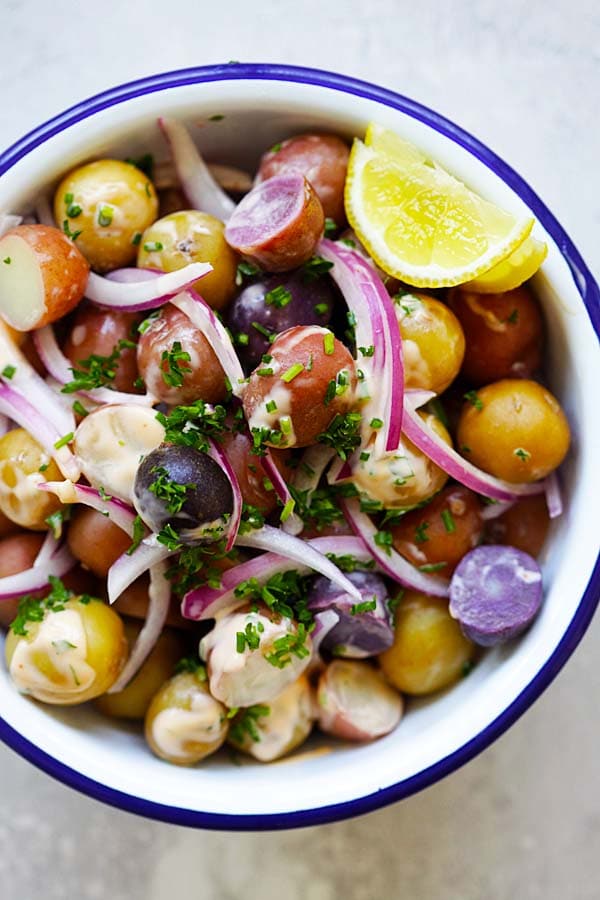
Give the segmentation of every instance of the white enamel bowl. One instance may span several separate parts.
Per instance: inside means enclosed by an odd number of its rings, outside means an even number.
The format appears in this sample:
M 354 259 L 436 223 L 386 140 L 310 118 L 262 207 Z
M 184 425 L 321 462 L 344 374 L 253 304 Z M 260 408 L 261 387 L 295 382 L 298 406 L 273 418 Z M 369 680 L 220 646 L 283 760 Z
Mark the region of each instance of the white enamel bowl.
M 166 155 L 155 123 L 158 115 L 172 115 L 203 126 L 192 130 L 208 158 L 252 168 L 263 150 L 290 134 L 315 128 L 359 136 L 372 119 L 414 141 L 479 192 L 516 213 L 528 207 L 537 218 L 535 233 L 549 243 L 549 256 L 535 282 L 548 324 L 550 385 L 562 401 L 573 428 L 573 448 L 562 475 L 567 512 L 555 523 L 542 558 L 546 595 L 542 612 L 529 632 L 515 644 L 487 653 L 468 678 L 444 694 L 413 704 L 397 732 L 366 746 L 333 746 L 327 741 L 280 764 L 233 766 L 226 754 L 191 770 L 171 766 L 152 756 L 138 731 L 107 720 L 88 708 L 62 710 L 41 706 L 15 693 L 2 667 L 0 671 L 0 737 L 20 754 L 70 786 L 129 811 L 181 824 L 230 829 L 269 829 L 331 821 L 364 812 L 402 798 L 451 772 L 481 751 L 518 718 L 553 679 L 581 639 L 598 601 L 600 574 L 596 521 L 600 484 L 600 419 L 597 402 L 600 371 L 598 344 L 600 317 L 599 291 L 582 259 L 554 217 L 522 179 L 493 153 L 455 125 L 410 100 L 374 86 L 325 72 L 281 66 L 233 64 L 168 73 L 123 86 L 78 105 L 32 132 L 0 156 L 0 212 L 25 212 L 34 198 L 74 164 L 107 154 L 134 156 L 150 150 Z M 207 121 L 213 115 L 225 116 L 221 121 Z

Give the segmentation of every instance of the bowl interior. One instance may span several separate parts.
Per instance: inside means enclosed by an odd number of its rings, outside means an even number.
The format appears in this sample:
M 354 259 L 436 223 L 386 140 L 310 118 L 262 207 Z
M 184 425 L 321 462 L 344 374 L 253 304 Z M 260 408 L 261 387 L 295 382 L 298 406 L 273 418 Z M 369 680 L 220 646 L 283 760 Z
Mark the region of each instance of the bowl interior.
M 519 713 L 542 670 L 549 679 L 548 665 L 557 671 L 581 635 L 571 632 L 569 647 L 564 644 L 596 563 L 595 500 L 600 494 L 600 475 L 592 455 L 600 446 L 600 422 L 594 403 L 600 372 L 596 335 L 570 270 L 556 242 L 540 221 L 533 232 L 549 243 L 549 257 L 535 283 L 546 312 L 549 340 L 546 375 L 550 386 L 563 403 L 573 429 L 573 448 L 562 475 L 567 512 L 554 524 L 542 558 L 546 595 L 542 611 L 531 630 L 519 641 L 487 653 L 468 678 L 445 693 L 411 704 L 398 731 L 367 746 L 349 746 L 322 740 L 292 758 L 264 767 L 259 764 L 233 765 L 225 753 L 194 769 L 179 769 L 152 757 L 137 729 L 106 720 L 89 707 L 65 710 L 43 707 L 17 694 L 0 669 L 0 710 L 11 741 L 12 728 L 26 740 L 21 752 L 70 782 L 93 793 L 92 782 L 104 788 L 96 792 L 114 802 L 178 821 L 239 827 L 256 816 L 265 827 L 292 812 L 311 822 L 378 805 L 426 784 L 472 755 Z M 54 135 L 7 171 L 0 182 L 0 212 L 28 212 L 39 194 L 48 191 L 63 172 L 77 163 L 104 155 L 134 156 L 151 150 L 158 160 L 168 157 L 156 126 L 156 116 L 167 114 L 184 118 L 208 159 L 253 170 L 261 152 L 291 134 L 313 129 L 330 130 L 347 136 L 360 135 L 373 118 L 418 144 L 475 189 L 509 209 L 522 212 L 526 202 L 481 160 L 430 123 L 372 98 L 316 85 L 245 79 L 179 86 L 143 95 L 101 111 Z M 554 653 L 563 641 L 562 657 Z

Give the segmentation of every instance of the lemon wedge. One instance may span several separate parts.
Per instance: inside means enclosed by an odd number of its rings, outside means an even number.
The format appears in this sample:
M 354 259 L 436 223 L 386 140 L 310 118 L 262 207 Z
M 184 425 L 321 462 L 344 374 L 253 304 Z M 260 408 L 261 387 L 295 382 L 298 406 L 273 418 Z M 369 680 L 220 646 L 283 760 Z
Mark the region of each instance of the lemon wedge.
M 386 273 L 412 285 L 431 288 L 447 287 L 474 280 L 512 254 L 527 238 L 534 224 L 533 218 L 525 216 L 519 218 L 479 196 L 429 158 L 419 149 L 392 132 L 373 124 L 368 127 L 365 142 L 355 139 L 351 153 L 345 190 L 345 202 L 348 219 L 358 237 L 375 261 Z
M 534 275 L 543 263 L 548 253 L 548 248 L 546 243 L 529 236 L 512 254 L 487 272 L 465 285 L 466 288 L 479 293 L 503 293 L 517 288 Z

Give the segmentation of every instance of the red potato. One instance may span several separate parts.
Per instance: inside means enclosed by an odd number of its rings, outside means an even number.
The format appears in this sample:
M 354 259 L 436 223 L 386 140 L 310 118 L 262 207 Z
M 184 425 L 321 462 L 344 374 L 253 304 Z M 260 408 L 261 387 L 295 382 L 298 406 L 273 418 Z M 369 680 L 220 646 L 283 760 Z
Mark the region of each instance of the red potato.
M 344 199 L 344 191 L 349 155 L 349 148 L 339 137 L 329 134 L 306 134 L 293 137 L 276 146 L 262 156 L 257 176 L 257 182 L 262 182 L 275 176 L 293 174 L 301 174 L 308 180 L 315 190 L 323 207 L 325 216 L 333 219 L 339 227 L 345 222 Z
M 259 509 L 262 514 L 266 516 L 275 510 L 277 503 L 277 495 L 270 483 L 270 478 L 262 465 L 260 457 L 251 453 L 252 441 L 248 434 L 241 432 L 225 432 L 222 438 L 222 447 L 225 452 L 238 480 L 244 502 Z M 285 451 L 271 450 L 272 457 L 285 479 L 289 479 L 289 470 L 287 473 L 285 462 L 289 454 Z
M 28 532 L 20 532 L 0 541 L 0 578 L 13 575 L 31 568 L 40 550 L 45 538 L 44 534 Z M 5 628 L 9 626 L 17 614 L 20 597 L 0 601 L 0 625 Z M 39 595 L 43 595 L 43 590 Z
M 321 675 L 317 691 L 319 726 L 323 732 L 351 741 L 368 741 L 387 734 L 397 726 L 403 714 L 403 701 L 401 695 L 388 684 L 380 671 L 364 661 L 338 659 L 331 662 Z
M 80 506 L 74 510 L 69 526 L 67 540 L 69 548 L 74 557 L 80 561 L 83 566 L 99 577 L 105 578 L 110 567 L 122 553 L 126 551 L 131 544 L 131 539 L 126 533 L 101 513 L 88 507 Z
M 311 258 L 324 229 L 324 218 L 323 208 L 314 188 L 303 176 L 295 174 L 274 177 L 256 186 L 236 207 L 225 229 L 225 237 L 229 245 L 265 270 L 272 272 L 288 271 L 301 265 Z
M 50 226 L 34 224 L 18 226 L 8 231 L 0 240 L 0 314 L 8 324 L 19 331 L 30 331 L 56 321 L 74 309 L 84 296 L 89 273 L 89 264 L 74 243 L 60 230 Z
M 550 522 L 545 495 L 535 495 L 520 500 L 500 516 L 487 522 L 485 530 L 485 539 L 487 543 L 502 545 L 509 545 L 527 553 L 536 558 L 541 551 L 548 533 Z
M 63 352 L 75 367 L 92 355 L 110 356 L 121 340 L 131 341 L 137 338 L 136 326 L 140 316 L 135 314 L 113 310 L 101 309 L 85 302 L 77 311 L 70 331 L 63 346 Z M 121 350 L 117 364 L 115 377 L 111 384 L 116 390 L 128 392 L 139 392 L 134 384 L 138 376 L 136 353 L 135 348 L 126 347 Z
M 224 372 L 213 349 L 204 335 L 181 310 L 168 304 L 140 337 L 137 353 L 139 369 L 149 391 L 160 400 L 171 405 L 194 403 L 198 398 L 213 404 L 224 400 L 227 392 Z M 186 355 L 178 356 L 178 352 Z
M 251 431 L 262 432 L 266 444 L 280 447 L 307 446 L 316 443 L 319 435 L 326 430 L 336 415 L 348 412 L 354 404 L 357 379 L 353 358 L 346 347 L 327 329 L 317 326 L 296 326 L 281 333 L 271 346 L 268 361 L 260 364 L 251 375 L 243 400 L 244 410 Z
M 119 614 L 133 618 L 145 620 L 147 615 L 149 599 L 149 579 L 146 575 L 139 578 L 124 591 L 113 606 Z M 198 624 L 185 619 L 181 615 L 179 601 L 174 595 L 171 600 L 170 609 L 166 620 L 166 624 L 179 629 L 191 630 Z

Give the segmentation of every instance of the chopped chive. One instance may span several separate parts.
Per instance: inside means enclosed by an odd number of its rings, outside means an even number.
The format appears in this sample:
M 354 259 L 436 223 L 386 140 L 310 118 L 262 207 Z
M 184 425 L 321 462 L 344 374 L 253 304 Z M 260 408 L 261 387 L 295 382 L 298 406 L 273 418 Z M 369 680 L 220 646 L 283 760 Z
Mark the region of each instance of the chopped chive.
M 286 370 L 283 375 L 280 376 L 282 381 L 289 383 L 295 378 L 302 372 L 304 371 L 304 365 L 301 363 L 295 363 Z
M 257 369 L 255 373 L 259 376 L 272 376 L 273 374 L 273 369 L 270 367 L 264 367 L 266 368 Z
M 3 263 L 7 265 L 10 265 L 12 260 L 11 261 L 11 257 L 7 256 L 8 257 L 4 258 Z
M 392 540 L 392 532 L 384 530 L 380 530 L 375 532 L 374 537 L 375 544 L 383 549 L 389 555 L 391 554 Z
M 324 237 L 331 237 L 337 231 L 338 227 L 334 219 L 326 216 L 324 227 Z
M 221 121 L 226 117 L 222 114 L 216 114 L 209 117 L 209 121 L 211 121 L 216 122 Z
M 113 208 L 109 206 L 103 205 L 100 209 L 98 213 L 98 224 L 102 227 L 107 227 L 111 225 L 113 220 Z
M 251 324 L 252 327 L 266 338 L 270 340 L 274 338 L 274 335 L 270 332 L 261 324 L 255 321 L 254 320 Z
M 326 315 L 329 309 L 328 304 L 323 302 L 317 304 L 313 307 L 315 314 L 321 316 Z
M 83 405 L 80 401 L 76 400 L 72 405 L 72 408 L 74 412 L 82 417 L 86 417 L 89 414 L 87 409 Z
M 426 573 L 435 573 L 445 568 L 448 562 L 442 561 L 444 562 L 425 564 L 418 567 L 421 572 Z
M 152 241 L 144 243 L 143 247 L 146 252 L 159 252 L 163 250 L 163 246 L 162 242 L 158 241 Z
M 378 429 L 382 427 L 384 423 L 383 422 L 380 418 L 375 417 L 369 422 L 370 426 L 374 429 Z
M 441 513 L 441 517 L 446 531 L 448 533 L 452 533 L 456 531 L 456 524 L 451 511 L 448 509 L 443 509 Z
M 477 411 L 481 411 L 483 408 L 483 403 L 478 394 L 476 390 L 472 390 L 464 393 L 464 399 L 468 401 Z
M 518 320 L 519 312 L 517 308 L 516 308 L 512 310 L 511 314 L 507 317 L 506 322 L 512 324 L 517 324 Z
M 12 365 L 6 365 L 2 371 L 2 377 L 7 378 L 5 379 L 11 380 L 16 372 L 16 366 Z
M 62 437 L 54 443 L 54 448 L 58 450 L 65 446 L 73 440 L 74 434 L 73 432 L 69 432 Z
M 242 333 L 236 334 L 235 341 L 239 346 L 247 346 L 249 343 L 249 335 Z
M 281 522 L 285 522 L 290 517 L 294 510 L 295 504 L 295 499 L 290 498 L 286 503 L 282 510 L 280 518 Z
M 284 308 L 292 301 L 292 293 L 282 285 L 279 285 L 266 293 L 264 297 L 264 302 L 268 305 L 272 305 L 278 308 Z
M 367 347 L 362 347 L 362 346 L 358 348 L 363 357 L 373 357 L 374 355 L 375 349 L 374 345 L 371 345 Z
M 371 601 L 365 601 L 352 605 L 350 609 L 350 613 L 352 616 L 359 615 L 363 613 L 373 611 L 376 609 L 377 603 L 374 597 Z
M 269 413 L 275 412 L 277 409 L 277 405 L 275 401 L 273 400 L 269 400 L 266 404 L 266 411 Z
M 333 332 L 327 332 L 323 337 L 323 341 L 324 351 L 325 355 L 333 355 L 335 351 L 335 338 Z
M 360 460 L 363 461 L 367 461 L 370 457 L 370 452 L 366 451 L 362 451 L 360 454 Z
M 531 456 L 530 452 L 522 448 L 518 448 L 514 450 L 514 455 L 521 459 L 523 461 L 527 461 Z
M 280 425 L 280 429 L 284 435 L 289 435 L 292 430 L 292 425 L 290 416 L 282 416 L 279 423 Z
M 415 543 L 420 544 L 427 542 L 429 538 L 426 533 L 426 532 L 429 527 L 430 523 L 426 521 L 418 524 L 415 528 Z
M 142 237 L 142 233 L 140 232 L 136 232 L 133 237 L 131 242 L 134 246 L 138 246 L 140 244 Z

